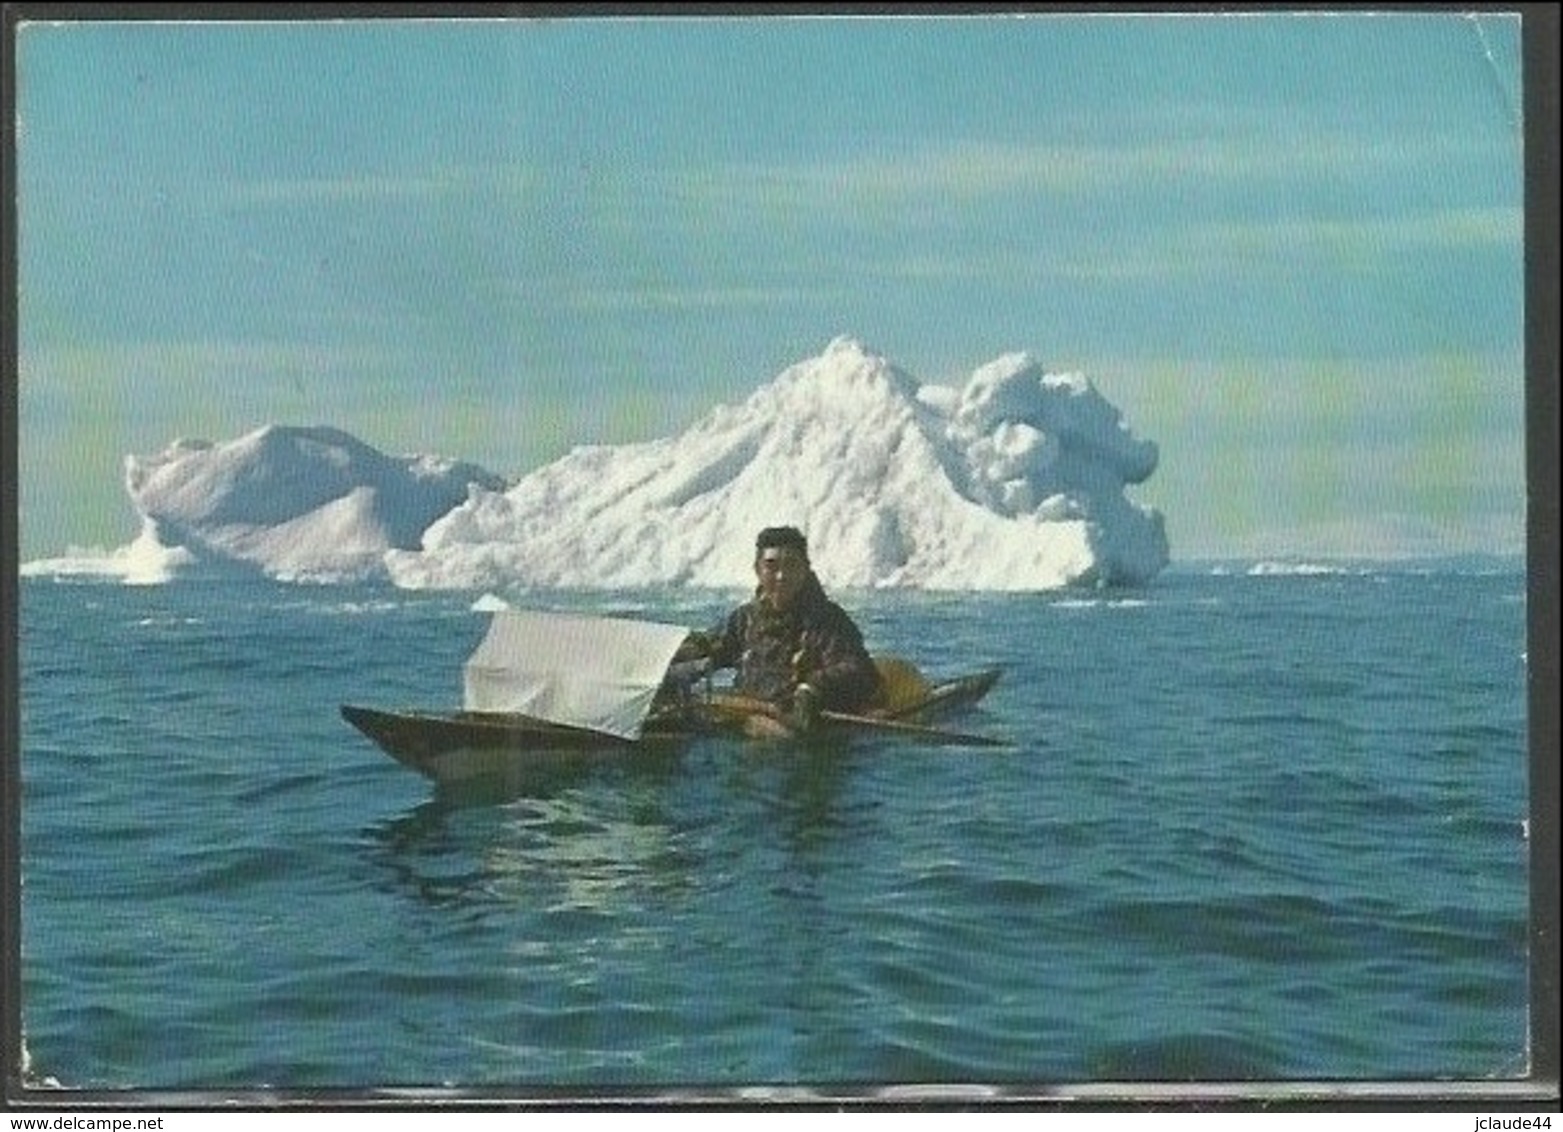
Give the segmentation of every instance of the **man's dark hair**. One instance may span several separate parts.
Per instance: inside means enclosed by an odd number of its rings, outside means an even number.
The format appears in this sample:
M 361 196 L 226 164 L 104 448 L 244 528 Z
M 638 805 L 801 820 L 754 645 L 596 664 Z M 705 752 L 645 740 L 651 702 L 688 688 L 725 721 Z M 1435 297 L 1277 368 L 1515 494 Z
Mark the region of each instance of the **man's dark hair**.
M 797 528 L 789 526 L 764 528 L 759 534 L 756 541 L 756 554 L 770 548 L 788 548 L 795 549 L 807 559 L 808 551 L 806 538 Z

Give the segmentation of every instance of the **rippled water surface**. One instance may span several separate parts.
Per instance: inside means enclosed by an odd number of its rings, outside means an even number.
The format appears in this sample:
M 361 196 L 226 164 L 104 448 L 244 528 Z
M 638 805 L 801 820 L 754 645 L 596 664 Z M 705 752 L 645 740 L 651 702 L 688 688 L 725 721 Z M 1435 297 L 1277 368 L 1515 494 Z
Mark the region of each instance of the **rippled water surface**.
M 903 653 L 937 676 L 998 663 L 1008 671 L 983 707 L 949 725 L 1013 739 L 1012 750 L 931 747 L 878 739 L 831 751 L 704 742 L 653 760 L 583 761 L 440 789 L 389 759 L 339 719 L 339 703 L 445 708 L 460 702 L 460 665 L 487 625 L 470 596 L 231 583 L 144 588 L 24 581 L 21 592 L 23 1022 L 34 1073 L 74 1087 L 209 1088 L 426 1085 L 585 1089 L 601 1086 L 1499 1077 L 1525 1072 L 1527 897 L 1524 575 L 1519 570 L 1381 569 L 1265 575 L 1174 568 L 1143 592 L 1059 596 L 843 594 L 876 650 Z M 528 594 L 519 603 L 706 625 L 726 608 L 723 594 Z

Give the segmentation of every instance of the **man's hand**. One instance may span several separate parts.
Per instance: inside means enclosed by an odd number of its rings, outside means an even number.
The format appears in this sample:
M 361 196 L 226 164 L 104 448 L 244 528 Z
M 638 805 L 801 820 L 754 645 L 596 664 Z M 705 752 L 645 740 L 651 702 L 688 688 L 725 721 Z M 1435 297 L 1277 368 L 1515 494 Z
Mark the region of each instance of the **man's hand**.
M 665 683 L 686 689 L 711 672 L 712 666 L 709 657 L 699 657 L 694 659 L 678 660 L 671 664 L 667 672 Z
M 704 632 L 692 631 L 679 646 L 673 655 L 672 662 L 677 663 L 709 657 L 713 647 L 712 642 Z
M 814 686 L 804 683 L 798 685 L 793 694 L 787 722 L 796 733 L 806 733 L 812 730 L 818 721 L 821 708 L 819 692 Z

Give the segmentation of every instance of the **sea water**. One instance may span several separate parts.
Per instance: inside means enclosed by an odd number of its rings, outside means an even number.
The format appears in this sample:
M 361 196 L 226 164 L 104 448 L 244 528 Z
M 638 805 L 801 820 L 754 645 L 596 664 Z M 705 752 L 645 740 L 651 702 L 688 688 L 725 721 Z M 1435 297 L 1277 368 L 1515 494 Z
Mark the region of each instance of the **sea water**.
M 1143 590 L 1033 595 L 842 593 L 875 650 L 907 656 L 936 678 L 999 663 L 1006 674 L 981 707 L 944 725 L 1013 740 L 1004 750 L 863 739 L 842 750 L 700 741 L 666 758 L 587 761 L 441 788 L 392 760 L 340 719 L 339 704 L 443 709 L 460 705 L 462 663 L 487 626 L 476 595 L 232 582 L 135 587 L 28 579 L 20 585 L 21 1012 L 33 1080 L 84 1089 L 459 1088 L 553 1092 L 890 1084 L 1499 1078 L 1527 1071 L 1528 931 L 1526 581 L 1522 566 L 1454 564 L 1316 569 L 1174 566 Z M 732 596 L 698 591 L 509 594 L 513 604 L 706 625 L 723 614 Z

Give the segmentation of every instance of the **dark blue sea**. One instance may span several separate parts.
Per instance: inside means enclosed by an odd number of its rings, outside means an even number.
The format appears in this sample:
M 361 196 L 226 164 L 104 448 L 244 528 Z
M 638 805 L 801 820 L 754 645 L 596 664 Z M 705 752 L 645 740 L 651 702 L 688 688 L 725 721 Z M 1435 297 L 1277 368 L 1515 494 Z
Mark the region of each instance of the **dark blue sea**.
M 1001 663 L 1007 673 L 982 706 L 943 725 L 1013 740 L 1005 750 L 860 739 L 844 750 L 702 741 L 664 758 L 577 761 L 441 787 L 398 764 L 341 720 L 339 704 L 447 709 L 461 702 L 461 666 L 488 624 L 473 595 L 232 581 L 144 587 L 28 579 L 20 585 L 22 1019 L 33 1079 L 79 1089 L 460 1088 L 553 1092 L 894 1084 L 1512 1078 L 1526 1073 L 1528 914 L 1526 577 L 1519 563 L 1452 563 L 1317 569 L 1174 565 L 1146 589 L 1046 595 L 839 593 L 876 651 L 906 655 L 936 677 Z M 507 593 L 512 604 L 708 625 L 733 597 L 709 592 L 564 593 Z

